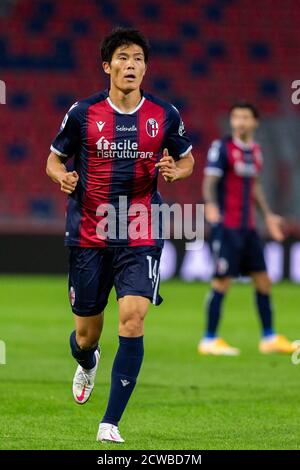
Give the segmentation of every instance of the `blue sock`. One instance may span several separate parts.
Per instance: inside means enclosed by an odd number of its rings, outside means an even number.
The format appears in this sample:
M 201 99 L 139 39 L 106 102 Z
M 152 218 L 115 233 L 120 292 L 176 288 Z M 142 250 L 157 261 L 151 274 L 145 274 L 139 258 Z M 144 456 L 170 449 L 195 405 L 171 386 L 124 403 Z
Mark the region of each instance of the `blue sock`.
M 271 303 L 269 294 L 263 294 L 258 291 L 256 291 L 256 302 L 259 314 L 260 320 L 261 320 L 263 336 L 270 336 L 274 334 L 273 323 L 272 325 L 273 315 Z
M 215 338 L 220 319 L 222 302 L 224 297 L 224 293 L 219 292 L 213 289 L 212 290 L 209 295 L 206 306 L 207 318 L 207 324 L 205 336 L 206 339 L 211 339 Z
M 144 352 L 143 341 L 143 336 L 134 338 L 131 338 L 119 336 L 119 347 L 114 362 L 111 375 L 111 385 L 109 401 L 105 414 L 102 420 L 103 423 L 109 423 L 117 426 L 125 409 L 127 404 L 134 389 L 143 359 Z
M 95 352 L 98 347 L 98 345 L 90 349 L 86 350 L 81 349 L 78 345 L 76 341 L 76 330 L 71 333 L 70 339 L 70 343 L 72 355 L 81 366 L 85 369 L 92 369 L 96 364 L 96 360 L 94 352 Z

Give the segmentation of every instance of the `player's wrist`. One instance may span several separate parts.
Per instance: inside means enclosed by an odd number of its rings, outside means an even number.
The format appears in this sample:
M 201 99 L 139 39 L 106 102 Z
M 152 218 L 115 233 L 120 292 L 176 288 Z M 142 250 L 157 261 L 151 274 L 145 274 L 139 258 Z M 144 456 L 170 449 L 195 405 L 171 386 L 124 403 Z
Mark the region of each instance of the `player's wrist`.
M 179 180 L 184 178 L 184 173 L 180 168 L 176 168 L 174 180 L 173 178 L 173 181 Z
M 186 167 L 182 168 L 178 166 L 175 163 L 176 167 L 176 180 L 181 180 L 185 179 L 191 175 L 192 174 L 192 170 L 190 167 Z
M 64 179 L 67 172 L 66 170 L 63 170 L 59 172 L 56 175 L 56 180 L 58 184 L 62 185 Z

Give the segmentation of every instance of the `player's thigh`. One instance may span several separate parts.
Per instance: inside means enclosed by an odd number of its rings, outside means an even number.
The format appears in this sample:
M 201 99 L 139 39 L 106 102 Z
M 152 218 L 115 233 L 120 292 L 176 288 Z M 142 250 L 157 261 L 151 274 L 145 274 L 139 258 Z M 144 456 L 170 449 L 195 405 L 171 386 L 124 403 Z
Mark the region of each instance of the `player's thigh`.
M 257 232 L 254 230 L 249 230 L 247 236 L 244 248 L 243 257 L 243 273 L 247 274 L 251 274 L 252 280 L 255 272 L 255 283 L 257 282 L 261 285 L 266 285 L 268 280 L 263 248 L 263 243 Z
M 89 317 L 98 316 L 104 310 L 107 303 L 110 291 L 113 285 L 112 256 L 110 250 L 76 247 L 71 247 L 70 251 L 69 266 L 69 295 L 71 307 L 74 314 L 80 317 Z M 85 323 L 84 320 L 80 323 Z
M 138 296 L 146 298 L 155 305 L 160 305 L 162 299 L 159 294 L 160 280 L 159 268 L 162 248 L 154 246 L 148 247 L 127 247 L 117 251 L 114 264 L 115 272 L 114 282 L 118 300 L 126 296 Z
M 214 264 L 214 271 L 213 278 L 221 280 L 236 277 L 240 274 L 241 254 L 241 240 L 238 232 L 239 231 L 220 226 L 213 230 L 210 239 L 210 245 L 212 252 Z M 229 281 L 224 281 L 225 283 Z

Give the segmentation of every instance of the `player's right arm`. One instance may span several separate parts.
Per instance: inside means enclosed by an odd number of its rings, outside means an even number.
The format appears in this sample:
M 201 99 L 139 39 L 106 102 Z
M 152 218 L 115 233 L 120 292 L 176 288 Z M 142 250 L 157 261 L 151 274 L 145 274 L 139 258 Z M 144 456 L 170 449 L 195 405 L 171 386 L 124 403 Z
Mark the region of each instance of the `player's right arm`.
M 79 177 L 76 171 L 67 172 L 66 168 L 60 156 L 59 156 L 52 151 L 50 152 L 47 162 L 46 171 L 47 175 L 56 183 L 60 184 L 61 191 L 67 194 L 71 194 L 75 190 Z
M 80 146 L 80 121 L 81 117 L 80 110 L 80 106 L 78 102 L 75 102 L 71 107 L 64 118 L 59 131 L 52 143 L 50 148 L 51 152 L 47 160 L 46 173 L 54 182 L 59 184 L 63 192 L 69 195 L 74 191 L 78 183 L 79 177 L 76 171 L 68 172 L 65 166 L 65 162 L 75 154 L 78 153 Z
M 224 150 L 222 147 L 222 141 L 216 140 L 210 146 L 208 153 L 206 165 L 204 170 L 203 187 L 203 197 L 205 205 L 205 216 L 208 223 L 215 224 L 220 223 L 222 219 L 221 213 L 219 207 L 217 190 L 219 182 L 223 175 L 226 167 L 226 156 Z

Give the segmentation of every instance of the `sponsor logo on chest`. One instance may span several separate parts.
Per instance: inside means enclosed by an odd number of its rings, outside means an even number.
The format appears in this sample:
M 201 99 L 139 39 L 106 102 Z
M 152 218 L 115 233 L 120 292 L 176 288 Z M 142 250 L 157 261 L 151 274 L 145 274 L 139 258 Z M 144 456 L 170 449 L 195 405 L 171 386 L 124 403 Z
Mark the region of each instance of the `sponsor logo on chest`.
M 98 130 L 102 135 L 96 141 L 97 157 L 108 159 L 110 158 L 125 159 L 134 159 L 138 158 L 147 159 L 154 157 L 154 152 L 150 151 L 151 143 L 148 150 L 140 150 L 136 137 L 132 136 L 134 138 L 128 138 L 127 133 L 137 133 L 138 129 L 135 124 L 129 125 L 120 124 L 116 125 L 115 130 L 117 134 L 114 139 L 110 136 L 108 137 L 104 129 L 106 122 L 102 121 L 95 121 Z M 146 122 L 145 129 L 146 133 L 149 137 L 154 138 L 158 135 L 159 129 L 159 125 L 155 118 L 149 118 Z M 103 135 L 103 130 L 106 135 Z
M 257 175 L 258 171 L 255 159 L 255 157 L 252 153 L 248 153 L 244 154 L 241 150 L 235 149 L 232 151 L 233 165 L 233 169 L 235 174 L 241 177 L 253 177 Z
M 154 153 L 153 151 L 139 151 L 138 142 L 127 139 L 120 139 L 112 141 L 103 136 L 96 142 L 97 156 L 101 158 L 134 159 L 139 158 L 148 159 L 153 157 Z

